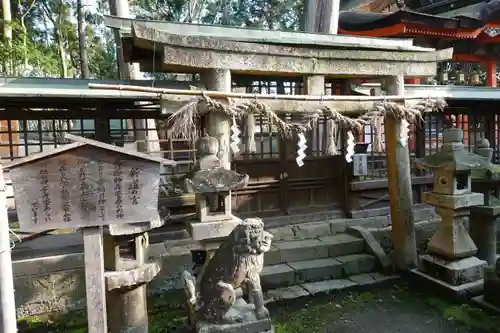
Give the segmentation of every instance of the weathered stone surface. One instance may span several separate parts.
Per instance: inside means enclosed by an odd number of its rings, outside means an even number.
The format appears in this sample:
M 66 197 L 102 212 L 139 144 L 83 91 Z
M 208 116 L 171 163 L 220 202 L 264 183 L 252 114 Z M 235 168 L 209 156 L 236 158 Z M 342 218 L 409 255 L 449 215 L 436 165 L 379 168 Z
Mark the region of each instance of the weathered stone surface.
M 188 270 L 181 273 L 188 304 L 190 308 L 196 309 L 196 321 L 216 324 L 235 323 L 241 321 L 236 318 L 243 314 L 243 308 L 234 316 L 229 313 L 237 310 L 234 303 L 237 299 L 235 289 L 244 287 L 250 292 L 249 299 L 253 302 L 249 306 L 256 319 L 269 319 L 269 313 L 264 305 L 264 298 L 260 276 L 264 266 L 264 253 L 270 249 L 273 236 L 264 230 L 264 222 L 259 218 L 248 218 L 236 226 L 230 234 L 223 240 L 222 244 L 215 252 L 213 256 L 205 265 L 200 276 L 196 280 Z
M 161 227 L 164 223 L 164 219 L 158 215 L 156 219 L 146 222 L 135 223 L 119 224 L 112 224 L 108 226 L 108 230 L 110 234 L 115 236 L 122 235 L 129 235 L 141 233 L 149 231 L 149 230 Z
M 284 286 L 291 285 L 295 284 L 295 272 L 293 268 L 286 264 L 278 264 L 280 265 L 267 266 L 262 270 L 261 275 L 261 284 L 264 289 L 270 289 L 277 288 L 280 286 Z
M 292 226 L 292 230 L 294 231 L 294 237 L 307 238 L 316 237 L 319 235 L 330 235 L 330 223 L 326 221 L 321 221 L 319 222 L 307 223 L 305 224 Z
M 13 277 L 22 277 L 32 275 L 45 274 L 53 272 L 58 272 L 62 271 L 79 269 L 84 267 L 84 257 L 82 252 L 77 254 L 67 254 L 48 257 L 36 258 L 13 261 Z
M 269 251 L 264 254 L 264 261 L 266 266 L 276 265 L 282 263 L 280 250 L 273 244 L 270 249 Z
M 295 279 L 296 283 L 308 282 L 312 282 L 322 280 L 329 278 L 334 278 L 342 276 L 342 266 L 340 262 L 332 258 L 326 258 L 324 259 L 320 259 L 289 263 L 289 265 L 295 272 Z
M 147 250 L 147 261 L 158 259 L 165 255 L 169 254 L 168 253 L 164 243 L 153 243 L 155 244 L 150 244 Z
M 495 266 L 488 266 L 484 268 L 484 300 L 489 303 L 497 307 L 500 307 L 500 278 L 497 276 Z
M 198 221 L 188 221 L 188 230 L 193 240 L 197 241 L 216 238 L 224 237 L 228 236 L 231 232 L 242 220 L 232 215 L 230 219 L 222 219 L 215 221 L 206 221 L 202 222 Z
M 303 240 L 292 241 L 284 242 L 275 242 L 274 245 L 279 250 L 280 254 L 280 262 L 285 263 L 294 262 L 308 260 L 318 258 L 327 258 L 329 255 L 329 249 L 327 245 L 316 239 L 305 239 Z
M 117 271 L 105 272 L 106 286 L 109 291 L 117 289 L 133 287 L 147 283 L 151 281 L 157 276 L 161 269 L 161 264 L 160 259 L 159 261 L 148 263 L 134 269 L 121 271 Z
M 326 293 L 339 290 L 346 288 L 352 287 L 357 285 L 357 283 L 353 281 L 346 279 L 334 279 L 336 280 L 331 280 L 316 282 L 301 284 L 302 287 L 312 295 L 320 293 Z
M 344 233 L 339 235 L 320 237 L 319 239 L 321 242 L 328 246 L 328 257 L 336 257 L 341 255 L 345 255 L 359 252 L 363 251 L 365 246 L 363 239 L 352 236 Z
M 469 257 L 476 254 L 477 248 L 466 230 L 464 222 L 468 219 L 468 211 L 462 209 L 454 210 L 446 208 L 441 208 L 439 207 L 435 209 L 442 218 L 439 229 L 431 238 L 427 247 L 428 252 L 442 256 L 450 260 Z
M 500 314 L 500 307 L 496 305 L 493 303 L 491 303 L 485 299 L 485 295 L 481 295 L 473 298 L 472 297 L 472 301 L 483 308 L 494 312 L 498 314 Z
M 460 195 L 449 195 L 439 194 L 431 192 L 423 193 L 423 200 L 427 203 L 435 206 L 447 208 L 452 209 L 457 209 L 464 208 L 472 206 L 484 204 L 484 195 L 480 193 L 472 193 Z
M 436 285 L 436 286 L 441 287 L 445 290 L 450 291 L 459 295 L 467 296 L 468 297 L 472 295 L 478 295 L 483 289 L 483 279 L 459 285 L 453 285 L 446 282 L 442 280 L 429 275 L 423 272 L 418 269 L 414 269 L 410 272 L 416 277 L 420 278 L 420 279 L 429 281 Z
M 275 237 L 275 241 L 286 240 L 294 239 L 295 235 L 293 231 L 290 226 L 282 226 L 284 227 L 272 228 L 268 229 L 269 232 Z
M 52 292 L 51 297 L 58 300 L 63 299 L 65 301 L 44 301 L 43 304 L 29 294 L 38 295 L 48 295 L 44 288 L 47 282 L 37 283 L 41 276 L 45 276 L 49 274 L 55 274 L 55 279 L 59 281 L 60 274 L 75 274 L 73 272 L 83 268 L 83 254 L 68 254 L 49 257 L 19 260 L 13 260 L 13 267 L 16 283 L 16 296 L 25 299 L 17 306 L 23 306 L 19 311 L 24 313 L 37 314 L 75 308 L 81 308 L 85 307 L 83 284 L 79 280 L 77 287 L 69 283 L 62 284 Z M 163 269 L 158 275 L 148 286 L 148 290 L 153 293 L 160 293 L 174 289 L 182 289 L 181 272 L 192 268 L 192 262 L 190 250 L 201 249 L 201 245 L 190 240 L 180 240 L 153 244 L 148 252 L 150 261 L 161 257 L 163 264 Z M 262 278 L 272 282 L 270 287 L 278 287 L 295 284 L 294 270 L 289 265 L 284 265 L 287 273 L 282 272 L 281 276 L 273 277 L 269 275 Z M 432 233 L 437 225 L 436 221 L 415 224 L 419 244 L 423 244 Z M 348 221 L 350 225 L 356 225 L 369 219 L 339 219 L 337 224 L 332 220 L 328 222 L 332 225 L 343 225 L 344 230 Z M 265 262 L 268 266 L 273 263 L 272 258 L 276 264 L 278 252 L 271 249 L 268 258 L 265 254 Z M 278 230 L 289 239 L 292 234 L 291 225 L 267 230 Z M 375 231 L 371 230 L 378 238 L 381 233 L 390 241 L 390 228 Z M 33 283 L 31 289 L 22 287 L 22 283 Z M 382 218 L 370 219 L 382 224 Z M 268 271 L 274 269 L 266 267 L 263 272 Z M 307 214 L 300 218 L 306 221 Z M 317 215 L 310 214 L 314 220 Z M 293 215 L 288 218 L 294 219 Z M 342 233 L 338 236 L 343 237 Z M 322 234 L 317 236 L 326 236 Z
M 280 300 L 295 299 L 300 297 L 309 296 L 310 294 L 303 288 L 299 285 L 294 285 L 286 287 L 270 290 L 266 293 L 266 302 L 271 302 Z
M 342 265 L 343 271 L 345 275 L 351 275 L 355 274 L 371 272 L 375 269 L 376 260 L 374 256 L 367 254 L 350 254 L 352 255 L 340 256 L 336 258 Z
M 417 248 L 419 252 L 423 252 L 426 248 L 427 244 L 429 240 L 432 236 L 438 229 L 440 225 L 440 218 L 435 220 L 427 221 L 415 223 L 415 228 Z M 387 252 L 392 249 L 392 238 L 391 227 L 384 228 L 377 228 L 368 229 L 371 233 L 379 243 L 383 249 Z
M 483 268 L 487 263 L 475 257 L 470 257 L 453 261 L 449 261 L 427 254 L 420 255 L 420 270 L 425 273 L 437 279 L 439 279 L 449 284 L 456 286 L 477 281 L 483 279 Z
M 494 265 L 496 261 L 497 251 L 497 230 L 496 225 L 498 216 L 494 216 L 482 214 L 480 210 L 472 210 L 470 215 L 469 228 L 470 236 L 477 247 L 477 251 L 476 255 L 479 259 L 484 260 L 490 265 Z M 471 207 L 474 208 L 483 208 L 480 206 L 478 207 Z
M 324 259 L 320 259 L 304 261 L 294 262 L 288 264 L 295 270 L 295 280 L 297 283 L 318 281 L 330 278 L 334 278 L 342 276 L 342 266 L 340 262 L 332 258 L 328 258 Z
M 397 275 L 385 275 L 378 272 L 373 272 L 375 273 L 369 273 L 372 277 L 377 283 L 382 282 L 389 280 L 393 280 L 398 279 L 401 277 Z
M 83 309 L 86 305 L 86 297 L 84 269 L 76 269 L 46 274 L 18 277 L 14 280 L 14 284 L 16 303 L 16 312 L 18 317 L 34 315 L 43 313 L 60 312 L 79 309 Z
M 374 55 L 373 51 L 358 51 L 348 50 L 344 58 L 327 58 L 305 57 L 294 55 L 298 50 L 294 48 L 288 52 L 276 54 L 263 53 L 259 54 L 252 53 L 252 57 L 245 56 L 249 53 L 228 53 L 222 50 L 203 49 L 170 45 L 164 45 L 162 70 L 170 70 L 179 65 L 190 67 L 194 69 L 201 68 L 226 68 L 237 71 L 254 73 L 259 71 L 281 73 L 340 75 L 377 75 L 384 76 L 403 75 L 430 76 L 436 74 L 435 62 L 393 61 L 377 59 L 369 60 L 353 59 L 359 57 L 365 58 Z M 396 54 L 390 52 L 383 55 Z M 237 48 L 242 47 L 240 42 Z M 382 52 L 376 51 L 377 55 Z M 256 47 L 251 43 L 253 49 Z
M 359 285 L 370 285 L 376 283 L 376 281 L 373 277 L 373 276 L 367 273 L 363 273 L 363 274 L 354 275 L 349 277 L 349 281 L 350 280 L 358 284 Z
M 389 257 L 388 257 L 383 249 L 379 243 L 372 234 L 368 230 L 364 228 L 359 226 L 358 227 L 349 227 L 347 232 L 353 233 L 360 236 L 364 239 L 366 246 L 367 252 L 373 255 L 377 258 L 379 264 L 384 272 L 388 272 L 393 269 L 393 264 Z
M 218 325 L 206 323 L 201 323 L 197 324 L 196 331 L 198 333 L 243 333 L 241 332 L 250 333 L 270 333 L 275 332 L 269 320 L 260 320 L 260 321 L 241 323 L 232 324 Z

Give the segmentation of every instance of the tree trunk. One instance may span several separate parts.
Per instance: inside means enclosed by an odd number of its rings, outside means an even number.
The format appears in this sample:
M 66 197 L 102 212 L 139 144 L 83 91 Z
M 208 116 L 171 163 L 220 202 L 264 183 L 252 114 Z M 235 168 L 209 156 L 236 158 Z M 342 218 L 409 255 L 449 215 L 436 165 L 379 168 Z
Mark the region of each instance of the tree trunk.
M 54 28 L 54 29 L 58 47 L 60 70 L 60 75 L 63 79 L 68 77 L 68 72 L 67 55 L 62 35 L 57 27 Z
M 3 30 L 4 36 L 4 41 L 6 46 L 8 47 L 9 51 L 12 51 L 12 18 L 11 5 L 10 0 L 2 0 L 3 24 L 4 32 Z M 6 59 L 4 65 L 3 63 L 5 74 L 8 75 L 12 75 L 13 68 L 12 61 Z
M 80 58 L 80 64 L 81 78 L 86 79 L 90 78 L 90 73 L 89 69 L 88 56 L 86 44 L 85 18 L 85 14 L 84 10 L 85 10 L 82 0 L 77 0 L 77 9 L 78 31 L 79 48 Z

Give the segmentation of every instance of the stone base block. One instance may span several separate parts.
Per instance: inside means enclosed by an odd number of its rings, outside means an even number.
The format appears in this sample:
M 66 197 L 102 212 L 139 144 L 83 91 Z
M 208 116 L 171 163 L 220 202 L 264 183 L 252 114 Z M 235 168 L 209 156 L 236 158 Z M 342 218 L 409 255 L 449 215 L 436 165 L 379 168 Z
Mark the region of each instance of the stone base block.
M 495 269 L 495 265 L 491 265 L 484 268 L 484 301 L 493 306 L 500 308 L 500 281 L 499 277 L 497 277 Z
M 476 295 L 482 292 L 483 288 L 483 279 L 472 282 L 456 286 L 452 285 L 428 275 L 423 272 L 418 270 L 419 269 L 415 269 L 410 272 L 418 276 L 418 277 L 426 280 L 455 294 L 466 295 Z
M 271 324 L 269 320 L 262 320 L 260 321 L 251 322 L 232 324 L 218 324 L 198 323 L 196 326 L 196 332 L 199 333 L 263 333 L 274 333 L 274 329 Z
M 486 301 L 484 296 L 482 295 L 472 298 L 472 301 L 484 309 L 486 309 L 497 313 L 500 314 L 500 307 L 497 306 Z
M 453 261 L 451 261 L 436 257 L 430 254 L 424 254 L 419 257 L 420 261 L 420 271 L 434 278 L 454 286 L 459 286 L 465 284 L 474 282 L 483 279 L 483 269 L 486 264 L 486 262 L 475 257 L 470 257 Z
M 222 220 L 206 222 L 202 222 L 195 220 L 188 221 L 188 230 L 193 240 L 198 241 L 209 239 L 227 237 L 238 224 L 242 222 L 242 220 L 232 215 L 231 218 Z
M 203 322 L 196 322 L 196 332 L 199 333 L 270 333 L 275 333 L 270 319 L 264 319 L 260 320 L 255 317 L 255 308 L 253 304 L 248 304 L 241 298 L 237 298 L 233 306 L 228 313 L 228 317 L 240 316 L 242 318 L 242 322 L 231 324 L 214 324 Z

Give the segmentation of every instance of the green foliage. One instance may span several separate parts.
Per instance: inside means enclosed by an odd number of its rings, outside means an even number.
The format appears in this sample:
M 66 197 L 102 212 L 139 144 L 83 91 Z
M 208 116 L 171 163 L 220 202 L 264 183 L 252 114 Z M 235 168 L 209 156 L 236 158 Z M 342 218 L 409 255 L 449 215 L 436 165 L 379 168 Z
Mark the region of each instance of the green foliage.
M 12 20 L 9 24 L 4 22 L 0 40 L 0 69 L 4 74 L 20 76 L 71 77 L 80 77 L 80 61 L 76 15 L 77 0 L 11 0 L 11 10 Z M 156 19 L 174 22 L 185 22 L 215 24 L 272 29 L 298 30 L 303 8 L 303 0 L 129 0 L 131 12 L 141 18 Z M 108 0 L 96 0 L 97 6 L 86 9 L 85 18 L 86 49 L 88 53 L 91 77 L 101 79 L 112 79 L 117 77 L 114 37 L 112 31 L 103 26 L 103 15 L 109 13 Z M 12 28 L 12 40 L 5 40 L 4 35 L 4 28 Z

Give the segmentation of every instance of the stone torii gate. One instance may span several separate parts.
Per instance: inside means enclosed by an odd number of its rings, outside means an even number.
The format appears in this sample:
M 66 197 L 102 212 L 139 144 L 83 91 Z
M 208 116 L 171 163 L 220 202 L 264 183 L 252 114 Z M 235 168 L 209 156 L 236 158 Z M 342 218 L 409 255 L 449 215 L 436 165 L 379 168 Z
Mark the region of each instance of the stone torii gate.
M 413 46 L 412 40 L 402 40 L 261 30 L 149 21 L 107 16 L 104 23 L 109 27 L 121 30 L 126 60 L 140 63 L 141 70 L 151 72 L 200 73 L 206 89 L 210 91 L 231 92 L 231 73 L 253 75 L 306 76 L 306 93 L 317 97 L 324 95 L 325 78 L 374 78 L 382 81 L 388 98 L 408 105 L 415 101 L 404 98 L 404 76 L 425 77 L 436 75 L 437 62 L 451 59 L 453 49 L 437 50 Z M 400 143 L 402 120 L 388 115 L 385 119 L 385 131 L 394 256 L 396 267 L 401 270 L 406 270 L 417 265 L 413 212 L 409 154 L 408 146 Z M 230 136 L 231 118 L 218 112 L 213 112 L 208 115 L 207 133 L 218 139 L 220 146 L 219 156 L 224 167 L 230 168 Z M 329 96 L 321 101 L 321 105 L 350 115 L 373 109 L 376 103 L 381 101 L 384 97 L 366 96 Z M 290 96 L 286 98 L 265 99 L 265 103 L 276 112 L 297 113 L 307 113 L 318 109 L 319 98 L 294 99 Z M 193 98 L 184 94 L 166 95 L 162 96 L 162 105 L 170 112 L 177 110 Z M 249 94 L 231 95 L 232 101 L 241 102 L 256 99 Z M 113 89 L 118 87 L 95 86 L 92 88 Z M 149 89 L 161 94 L 167 91 Z M 120 89 L 132 89 L 121 86 Z

